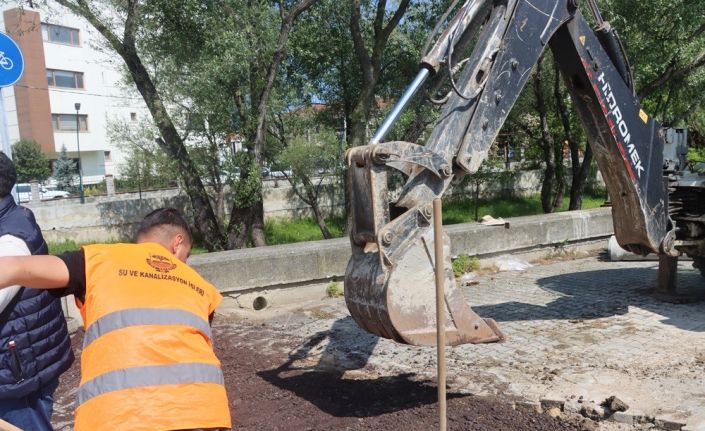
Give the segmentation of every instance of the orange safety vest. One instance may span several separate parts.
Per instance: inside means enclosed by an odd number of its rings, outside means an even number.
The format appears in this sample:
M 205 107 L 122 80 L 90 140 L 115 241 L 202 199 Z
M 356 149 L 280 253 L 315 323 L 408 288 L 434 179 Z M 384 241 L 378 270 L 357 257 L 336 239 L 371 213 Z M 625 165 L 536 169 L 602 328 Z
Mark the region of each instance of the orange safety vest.
M 223 298 L 218 291 L 187 265 L 180 261 L 158 243 L 84 246 L 86 279 L 85 302 L 79 305 L 86 329 L 81 357 L 81 382 L 78 390 L 75 429 L 79 431 L 121 430 L 152 431 L 203 428 L 231 428 L 231 419 L 220 363 L 213 351 L 211 331 L 208 318 Z

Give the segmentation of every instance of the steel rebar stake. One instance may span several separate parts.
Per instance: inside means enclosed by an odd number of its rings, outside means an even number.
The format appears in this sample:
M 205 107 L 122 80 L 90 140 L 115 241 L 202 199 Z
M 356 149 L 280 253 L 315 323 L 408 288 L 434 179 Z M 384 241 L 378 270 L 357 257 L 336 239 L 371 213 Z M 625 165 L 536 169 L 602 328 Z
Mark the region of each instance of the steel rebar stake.
M 436 298 L 437 349 L 437 377 L 439 412 L 439 427 L 440 431 L 446 431 L 446 375 L 445 352 L 445 309 L 444 286 L 445 281 L 444 264 L 442 213 L 442 205 L 440 197 L 433 200 L 434 242 L 435 270 Z

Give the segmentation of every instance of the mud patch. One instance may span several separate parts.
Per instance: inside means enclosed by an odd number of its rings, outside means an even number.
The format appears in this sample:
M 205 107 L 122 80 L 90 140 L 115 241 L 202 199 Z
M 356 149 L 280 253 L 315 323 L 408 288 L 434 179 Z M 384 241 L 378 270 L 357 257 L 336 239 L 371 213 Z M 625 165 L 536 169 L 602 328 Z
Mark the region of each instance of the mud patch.
M 437 389 L 433 382 L 413 373 L 384 375 L 373 368 L 347 369 L 339 368 L 334 356 L 329 358 L 329 363 L 321 363 L 318 356 L 308 357 L 306 346 L 313 342 L 271 327 L 219 318 L 213 332 L 217 354 L 221 360 L 230 401 L 234 428 L 240 430 L 345 430 L 360 431 L 390 429 L 424 431 L 438 427 Z M 474 396 L 451 390 L 448 394 L 448 430 L 501 431 L 574 431 L 580 428 L 546 415 L 513 410 L 510 399 Z M 73 408 L 76 388 L 79 382 L 78 360 L 69 371 L 63 375 L 56 396 L 56 412 L 53 419 L 56 430 L 68 431 L 73 428 Z M 78 332 L 72 339 L 75 350 L 82 344 L 82 333 Z

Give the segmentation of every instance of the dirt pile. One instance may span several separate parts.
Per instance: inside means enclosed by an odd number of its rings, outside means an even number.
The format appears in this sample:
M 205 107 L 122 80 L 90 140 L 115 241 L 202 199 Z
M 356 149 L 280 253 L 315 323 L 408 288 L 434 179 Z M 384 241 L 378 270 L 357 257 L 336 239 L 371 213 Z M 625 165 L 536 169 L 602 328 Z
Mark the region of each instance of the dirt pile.
M 372 371 L 341 372 L 334 367 L 306 366 L 306 358 L 296 353 L 303 344 L 293 336 L 270 328 L 219 319 L 214 329 L 216 351 L 221 360 L 230 401 L 234 428 L 242 431 L 255 430 L 349 430 L 353 431 L 388 430 L 424 431 L 438 427 L 437 392 L 433 382 L 420 380 L 414 375 L 378 376 Z M 581 427 L 560 421 L 545 414 L 515 410 L 507 400 L 448 393 L 448 430 L 501 431 L 579 431 Z M 63 375 L 56 396 L 57 406 L 53 421 L 57 430 L 68 431 L 72 429 L 72 409 L 79 380 L 78 360 L 69 372 Z M 82 341 L 82 334 L 80 330 L 73 338 L 74 349 L 78 349 Z

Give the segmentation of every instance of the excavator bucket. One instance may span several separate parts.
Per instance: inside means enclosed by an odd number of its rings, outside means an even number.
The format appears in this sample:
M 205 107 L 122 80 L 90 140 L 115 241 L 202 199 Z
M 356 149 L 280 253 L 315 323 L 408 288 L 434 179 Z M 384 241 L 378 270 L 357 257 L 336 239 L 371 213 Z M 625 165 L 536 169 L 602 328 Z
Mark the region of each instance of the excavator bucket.
M 428 229 L 414 243 L 399 261 L 394 272 L 387 271 L 374 253 L 357 252 L 350 261 L 350 271 L 346 280 L 345 298 L 349 311 L 360 327 L 374 334 L 403 343 L 415 345 L 436 345 L 436 327 L 433 249 L 433 229 Z M 504 337 L 494 320 L 480 318 L 469 306 L 460 289 L 456 288 L 453 274 L 450 269 L 450 258 L 443 262 L 445 270 L 445 328 L 447 344 L 452 345 L 502 341 Z M 450 249 L 449 238 L 444 234 L 444 248 L 446 257 Z
M 452 20 L 422 62 L 421 70 L 368 145 L 352 148 L 346 154 L 349 173 L 352 217 L 351 236 L 352 256 L 346 272 L 345 297 L 351 315 L 362 328 L 379 336 L 414 345 L 436 345 L 436 333 L 434 236 L 431 224 L 433 199 L 442 196 L 454 177 L 454 160 L 481 96 L 498 51 L 516 1 L 468 0 Z M 469 46 L 471 41 L 477 41 L 456 84 L 464 96 L 451 96 L 445 104 L 435 128 L 423 146 L 407 142 L 382 142 L 385 135 L 411 98 L 429 76 L 439 71 L 440 65 L 456 58 L 451 47 Z M 461 291 L 456 287 L 450 263 L 450 240 L 444 236 L 445 262 L 439 262 L 445 269 L 445 332 L 448 345 L 502 341 L 504 336 L 493 320 L 482 318 L 472 311 Z M 394 169 L 406 176 L 407 181 L 399 194 L 389 190 L 388 173 Z M 392 217 L 391 207 L 403 212 Z
M 353 253 L 346 272 L 345 285 L 345 298 L 350 313 L 360 327 L 374 334 L 403 343 L 417 345 L 436 345 L 436 335 L 434 238 L 431 205 L 411 209 L 389 222 L 386 197 L 388 193 L 384 184 L 386 177 L 384 170 L 374 166 L 350 166 L 358 180 L 353 186 L 354 201 L 358 205 L 354 211 L 352 237 Z M 501 341 L 505 337 L 492 319 L 483 319 L 473 312 L 460 289 L 456 287 L 450 259 L 450 240 L 445 234 L 443 240 L 445 261 L 440 263 L 444 266 L 445 282 L 445 328 L 447 344 L 452 345 Z M 369 209 L 377 210 L 379 226 L 369 218 Z

